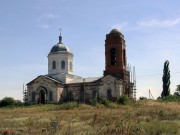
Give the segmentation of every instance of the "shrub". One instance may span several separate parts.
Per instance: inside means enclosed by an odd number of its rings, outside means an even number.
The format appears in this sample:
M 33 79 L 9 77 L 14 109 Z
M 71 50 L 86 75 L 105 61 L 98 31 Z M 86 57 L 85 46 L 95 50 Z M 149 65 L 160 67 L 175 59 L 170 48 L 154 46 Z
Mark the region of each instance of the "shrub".
M 143 96 L 138 99 L 140 100 L 147 100 L 147 97 L 143 97 Z
M 180 96 L 180 92 L 174 92 L 175 97 L 176 96 Z
M 20 100 L 15 100 L 15 106 L 23 106 L 25 104 Z
M 127 103 L 128 99 L 128 97 L 124 95 L 122 96 L 121 96 L 117 98 L 117 102 L 118 104 L 122 104 L 123 105 Z
M 110 102 L 107 98 L 103 98 L 105 99 L 102 99 L 101 103 L 106 106 L 108 106 Z
M 2 99 L 0 103 L 0 107 L 13 106 L 15 105 L 15 100 L 11 97 L 6 97 Z
M 174 95 L 179 96 L 180 96 L 180 85 L 177 85 L 176 92 L 175 90 Z
M 172 102 L 180 102 L 180 97 L 175 95 L 170 95 L 165 97 L 161 100 L 163 101 Z
M 160 96 L 156 99 L 158 100 L 162 100 L 162 97 Z

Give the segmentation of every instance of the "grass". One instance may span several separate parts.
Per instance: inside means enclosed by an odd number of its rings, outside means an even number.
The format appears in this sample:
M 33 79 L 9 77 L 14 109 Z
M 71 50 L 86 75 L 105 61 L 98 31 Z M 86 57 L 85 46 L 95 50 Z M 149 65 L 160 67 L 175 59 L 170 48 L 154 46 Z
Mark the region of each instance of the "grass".
M 83 104 L 74 103 L 70 103 L 59 105 L 34 105 L 25 107 L 11 108 L 0 108 L 0 133 L 3 132 L 8 131 L 12 134 L 21 134 L 26 135 L 30 134 L 37 135 L 47 135 L 51 134 L 60 135 L 108 135 L 110 134 L 115 135 L 119 134 L 120 135 L 176 135 L 180 134 L 180 104 L 173 102 L 167 103 L 152 101 L 146 100 L 148 101 L 139 101 L 135 103 L 130 103 L 126 105 L 119 105 L 114 103 L 110 103 L 106 106 L 101 104 L 97 104 L 96 106 L 92 106 Z M 57 129 L 50 124 L 54 121 L 58 123 Z

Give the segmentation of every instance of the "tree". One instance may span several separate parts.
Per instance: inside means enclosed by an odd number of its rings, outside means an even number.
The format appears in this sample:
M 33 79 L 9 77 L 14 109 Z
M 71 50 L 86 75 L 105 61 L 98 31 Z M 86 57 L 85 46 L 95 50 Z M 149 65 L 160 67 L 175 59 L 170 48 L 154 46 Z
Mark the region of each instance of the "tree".
M 11 97 L 6 97 L 2 99 L 0 103 L 0 107 L 4 107 L 12 105 L 15 105 L 15 100 Z
M 170 95 L 170 88 L 169 90 L 170 82 L 170 73 L 169 66 L 169 62 L 167 59 L 164 63 L 163 78 L 162 77 L 163 85 L 163 90 L 161 94 L 162 98 L 167 96 Z
M 180 85 L 177 85 L 176 91 L 175 91 L 174 95 L 179 96 L 180 96 Z

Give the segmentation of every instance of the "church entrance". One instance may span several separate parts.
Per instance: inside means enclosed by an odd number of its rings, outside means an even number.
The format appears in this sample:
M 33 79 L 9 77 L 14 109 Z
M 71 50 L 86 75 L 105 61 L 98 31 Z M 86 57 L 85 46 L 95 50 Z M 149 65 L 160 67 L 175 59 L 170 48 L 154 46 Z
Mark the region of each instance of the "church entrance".
M 45 104 L 45 94 L 44 90 L 40 90 L 39 93 L 39 103 L 41 104 Z
M 37 89 L 38 93 L 38 103 L 41 104 L 45 104 L 46 102 L 47 91 L 45 87 L 42 86 Z

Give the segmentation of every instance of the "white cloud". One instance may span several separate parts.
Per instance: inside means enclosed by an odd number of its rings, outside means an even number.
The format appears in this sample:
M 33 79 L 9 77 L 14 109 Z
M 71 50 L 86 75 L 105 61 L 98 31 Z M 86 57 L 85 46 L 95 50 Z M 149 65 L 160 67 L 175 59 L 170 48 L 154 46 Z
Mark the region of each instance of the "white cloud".
M 53 19 L 57 18 L 56 17 L 54 14 L 49 13 L 47 14 L 41 15 L 37 20 L 38 26 L 42 28 L 49 28 L 52 24 L 53 23 Z
M 176 18 L 174 19 L 163 20 L 157 19 L 144 19 L 138 22 L 137 23 L 138 26 L 143 27 L 171 27 L 177 25 L 179 25 L 180 23 L 180 18 Z
M 128 25 L 128 23 L 127 22 L 123 22 L 118 24 L 112 25 L 112 27 L 110 28 L 114 29 L 115 28 L 121 30 L 127 27 Z

